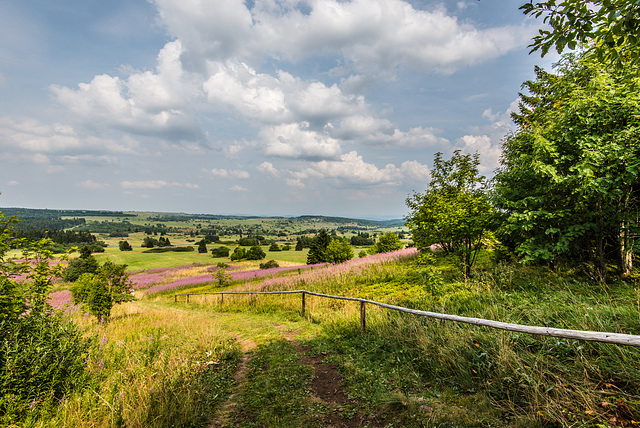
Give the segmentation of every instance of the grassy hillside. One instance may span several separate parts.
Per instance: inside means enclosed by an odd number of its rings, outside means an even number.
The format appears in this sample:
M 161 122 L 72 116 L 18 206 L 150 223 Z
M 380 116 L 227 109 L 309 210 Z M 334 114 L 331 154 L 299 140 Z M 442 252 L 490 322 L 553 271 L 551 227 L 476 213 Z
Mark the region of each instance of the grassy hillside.
M 65 399 L 56 409 L 33 407 L 23 425 L 74 426 L 234 426 L 251 427 L 392 426 L 427 427 L 636 426 L 640 418 L 640 352 L 637 348 L 535 336 L 415 317 L 367 305 L 367 331 L 361 334 L 358 303 L 307 297 L 304 318 L 299 295 L 246 297 L 225 295 L 225 299 L 196 297 L 174 303 L 171 291 L 115 307 L 115 317 L 107 324 L 98 324 L 78 308 L 70 316 L 96 339 L 87 358 L 88 382 L 83 391 Z M 444 258 L 390 258 L 374 256 L 340 265 L 292 272 L 232 284 L 224 289 L 250 291 L 303 289 L 331 294 L 361 297 L 421 309 L 531 325 L 637 334 L 640 330 L 638 282 L 632 278 L 601 288 L 575 273 L 495 264 L 488 257 L 467 282 Z M 212 281 L 195 286 L 192 291 L 220 291 Z

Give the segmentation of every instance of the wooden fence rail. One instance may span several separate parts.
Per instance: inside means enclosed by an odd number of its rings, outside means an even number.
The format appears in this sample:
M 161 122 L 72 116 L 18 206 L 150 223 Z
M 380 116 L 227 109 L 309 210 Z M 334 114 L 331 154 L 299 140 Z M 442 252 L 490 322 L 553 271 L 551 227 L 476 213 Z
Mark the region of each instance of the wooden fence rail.
M 222 302 L 224 302 L 224 295 L 250 295 L 251 303 L 253 304 L 254 295 L 297 294 L 302 294 L 302 316 L 305 312 L 305 296 L 308 295 L 333 299 L 360 302 L 361 324 L 361 329 L 364 333 L 366 326 L 366 316 L 365 303 L 418 316 L 422 316 L 444 320 L 490 327 L 498 329 L 537 335 L 556 337 L 579 340 L 592 341 L 640 347 L 640 336 L 618 333 L 585 331 L 513 324 L 478 318 L 468 317 L 410 309 L 404 307 L 392 305 L 366 299 L 331 295 L 302 290 L 292 291 L 256 292 L 225 292 L 203 293 L 183 293 L 174 295 L 174 301 L 178 302 L 178 296 L 186 296 L 187 304 L 190 296 L 203 294 L 206 302 L 206 295 L 221 295 Z

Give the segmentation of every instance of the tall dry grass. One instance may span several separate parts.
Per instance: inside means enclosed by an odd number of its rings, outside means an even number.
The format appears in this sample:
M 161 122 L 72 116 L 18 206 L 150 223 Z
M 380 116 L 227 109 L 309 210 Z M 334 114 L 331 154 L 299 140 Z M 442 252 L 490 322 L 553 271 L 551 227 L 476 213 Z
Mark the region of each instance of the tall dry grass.
M 61 403 L 54 415 L 49 416 L 46 426 L 75 427 L 101 427 L 108 426 L 151 427 L 200 425 L 209 418 L 217 402 L 225 397 L 239 353 L 238 347 L 233 339 L 213 322 L 210 316 L 192 310 L 172 309 L 133 302 L 116 307 L 110 322 L 106 324 L 97 324 L 89 317 L 78 315 L 76 322 L 97 338 L 86 360 L 86 368 L 92 375 L 92 383 L 82 393 L 68 397 Z

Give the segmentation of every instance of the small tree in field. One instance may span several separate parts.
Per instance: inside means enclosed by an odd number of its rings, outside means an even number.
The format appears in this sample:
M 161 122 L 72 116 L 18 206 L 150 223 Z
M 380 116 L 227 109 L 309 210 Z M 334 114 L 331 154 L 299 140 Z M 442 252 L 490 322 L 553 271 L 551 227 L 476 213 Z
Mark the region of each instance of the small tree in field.
M 208 252 L 205 241 L 203 240 L 201 240 L 198 244 L 198 253 L 206 253 Z
M 233 278 L 231 274 L 227 273 L 226 269 L 229 267 L 226 263 L 217 263 L 217 268 L 212 275 L 214 280 L 218 282 L 219 286 L 223 286 L 225 283 L 230 282 Z
M 229 257 L 230 251 L 229 247 L 224 246 L 220 246 L 211 250 L 212 256 L 212 257 L 216 258 Z
M 332 239 L 332 240 L 327 247 L 324 253 L 325 259 L 327 262 L 334 263 L 341 263 L 351 259 L 354 257 L 354 252 L 352 247 L 349 241 L 345 240 Z
M 391 232 L 387 232 L 379 236 L 377 243 L 372 246 L 370 250 L 371 254 L 374 254 L 388 252 L 398 250 L 403 248 L 403 245 L 399 238 L 395 233 Z
M 482 241 L 487 235 L 494 213 L 485 190 L 485 178 L 478 173 L 479 155 L 463 154 L 457 149 L 450 160 L 442 160 L 442 153 L 436 153 L 431 183 L 424 194 L 415 193 L 405 201 L 411 211 L 406 219 L 417 247 L 422 251 L 434 244 L 439 245 L 445 253 L 458 256 L 461 267 L 466 276 L 469 276 L 478 252 L 482 245 Z
M 240 247 L 236 247 L 234 251 L 230 256 L 230 260 L 233 261 L 239 260 L 245 258 L 245 251 L 244 249 Z
M 131 246 L 128 242 L 129 241 L 123 240 L 125 241 L 119 241 L 119 250 L 122 251 L 131 251 L 133 250 Z
M 106 261 L 98 270 L 96 274 L 86 273 L 81 275 L 71 289 L 75 303 L 83 303 L 87 305 L 90 313 L 96 317 L 100 322 L 107 321 L 110 316 L 113 305 L 124 302 L 134 300 L 132 292 L 132 284 L 125 272 L 126 265 L 117 265 L 110 261 Z
M 266 254 L 262 248 L 258 246 L 253 246 L 245 253 L 245 257 L 249 260 L 261 260 L 265 258 Z

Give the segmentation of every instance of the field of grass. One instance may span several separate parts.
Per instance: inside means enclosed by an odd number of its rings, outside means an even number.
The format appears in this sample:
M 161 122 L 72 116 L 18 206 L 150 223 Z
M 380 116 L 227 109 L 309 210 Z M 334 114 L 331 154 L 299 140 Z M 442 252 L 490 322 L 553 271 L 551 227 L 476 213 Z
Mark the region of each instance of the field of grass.
M 34 408 L 22 426 L 147 426 L 296 427 L 349 426 L 394 427 L 597 427 L 640 426 L 640 348 L 528 335 L 407 315 L 367 305 L 367 332 L 360 332 L 360 304 L 306 296 L 305 315 L 301 314 L 301 295 L 239 297 L 192 297 L 188 304 L 183 297 L 175 304 L 172 294 L 159 294 L 115 307 L 112 321 L 101 325 L 77 308 L 70 316 L 95 340 L 86 361 L 91 380 L 87 387 L 62 401 L 56 408 Z M 601 287 L 572 271 L 553 271 L 538 267 L 519 267 L 493 262 L 487 253 L 471 279 L 465 279 L 448 259 L 410 257 L 397 260 L 376 256 L 327 267 L 229 284 L 223 289 L 212 283 L 196 286 L 190 291 L 262 291 L 303 289 L 330 294 L 360 297 L 418 309 L 523 324 L 585 330 L 640 334 L 640 284 L 634 276 Z M 123 253 L 142 270 L 169 260 L 157 256 L 180 257 L 183 253 L 142 254 Z M 108 248 L 105 257 L 119 253 Z M 289 255 L 291 251 L 268 254 Z
M 106 248 L 104 253 L 95 253 L 94 255 L 98 261 L 103 262 L 108 259 L 117 264 L 126 264 L 129 271 L 133 271 L 167 267 L 172 267 L 197 263 L 215 264 L 219 262 L 229 262 L 229 258 L 213 258 L 210 253 L 198 253 L 197 250 L 189 252 L 142 253 L 146 248 L 134 247 L 133 251 L 121 251 L 116 247 L 110 246 Z M 292 250 L 288 251 L 270 252 L 267 246 L 262 247 L 266 254 L 266 260 L 276 260 L 284 265 L 291 264 L 306 264 L 308 249 L 301 251 L 296 251 Z M 259 264 L 259 262 L 242 262 L 251 266 Z

